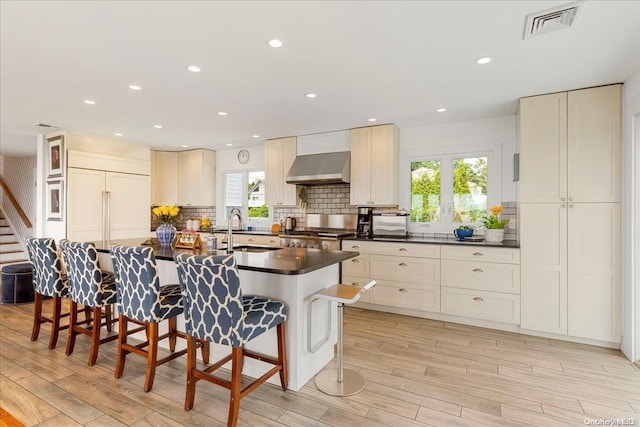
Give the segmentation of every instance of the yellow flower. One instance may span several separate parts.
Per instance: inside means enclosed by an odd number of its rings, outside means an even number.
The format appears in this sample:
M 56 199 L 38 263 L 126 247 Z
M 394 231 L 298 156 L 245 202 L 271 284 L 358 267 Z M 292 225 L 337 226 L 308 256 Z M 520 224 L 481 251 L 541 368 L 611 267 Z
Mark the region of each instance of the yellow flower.
M 159 206 L 152 209 L 153 214 L 159 219 L 160 223 L 165 224 L 174 224 L 176 223 L 180 208 L 176 206 Z
M 502 206 L 495 206 L 490 208 L 491 213 L 496 216 L 500 214 L 502 210 Z
M 154 207 L 152 211 L 154 215 L 159 216 L 162 214 L 160 207 L 156 207 L 155 209 Z

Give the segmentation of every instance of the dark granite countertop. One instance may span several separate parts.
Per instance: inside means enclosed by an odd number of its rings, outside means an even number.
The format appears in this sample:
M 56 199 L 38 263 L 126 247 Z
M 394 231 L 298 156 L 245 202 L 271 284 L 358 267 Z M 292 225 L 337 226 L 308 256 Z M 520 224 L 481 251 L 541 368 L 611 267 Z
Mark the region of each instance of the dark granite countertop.
M 461 241 L 453 237 L 449 238 L 441 237 L 421 237 L 411 236 L 406 238 L 398 237 L 383 237 L 367 238 L 351 237 L 347 240 L 357 240 L 377 242 L 394 242 L 415 243 L 432 244 L 447 245 L 470 246 L 483 246 L 492 247 L 515 248 L 520 248 L 519 242 L 512 240 L 508 240 L 498 243 L 485 242 L 484 240 L 476 241 L 467 240 Z
M 240 270 L 247 270 L 286 275 L 295 275 L 304 274 L 356 257 L 360 253 L 348 251 L 334 251 L 300 248 L 280 248 L 273 250 L 268 250 L 264 252 L 253 252 L 233 251 Z M 174 253 L 186 253 L 200 255 L 223 255 L 227 253 L 224 249 L 209 253 L 206 249 L 185 249 L 156 245 L 150 245 L 153 249 L 156 259 L 160 260 L 173 261 Z M 108 253 L 110 245 L 139 246 L 148 239 L 143 238 L 113 240 L 109 242 L 103 241 L 94 242 L 99 252 Z M 255 247 L 269 247 L 262 245 L 251 245 Z

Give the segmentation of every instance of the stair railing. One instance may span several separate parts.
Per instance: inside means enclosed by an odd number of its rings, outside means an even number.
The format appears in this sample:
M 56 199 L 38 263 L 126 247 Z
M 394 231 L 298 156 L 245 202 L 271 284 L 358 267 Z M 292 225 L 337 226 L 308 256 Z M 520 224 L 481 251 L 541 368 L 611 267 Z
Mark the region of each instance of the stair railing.
M 11 204 L 16 211 L 26 227 L 28 228 L 32 228 L 32 225 L 29 219 L 23 210 L 6 183 L 1 174 L 0 176 L 0 187 Z

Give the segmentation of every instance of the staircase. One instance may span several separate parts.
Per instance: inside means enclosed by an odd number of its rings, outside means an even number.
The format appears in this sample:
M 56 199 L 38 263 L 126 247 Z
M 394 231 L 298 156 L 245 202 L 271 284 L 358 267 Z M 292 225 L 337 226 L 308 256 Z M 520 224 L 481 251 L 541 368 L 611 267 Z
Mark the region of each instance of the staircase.
M 28 257 L 22 245 L 20 244 L 19 239 L 14 233 L 12 228 L 4 217 L 4 216 L 0 210 L 0 269 L 6 265 L 23 262 L 28 262 Z

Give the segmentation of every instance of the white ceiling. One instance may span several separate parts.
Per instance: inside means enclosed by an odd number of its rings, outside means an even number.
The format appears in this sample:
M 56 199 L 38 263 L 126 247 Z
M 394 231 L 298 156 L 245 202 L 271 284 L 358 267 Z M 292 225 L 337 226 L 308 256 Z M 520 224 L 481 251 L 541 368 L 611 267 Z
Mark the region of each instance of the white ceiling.
M 338 130 L 370 125 L 369 116 L 379 119 L 376 123 L 397 123 L 401 128 L 514 114 L 518 97 L 624 81 L 640 68 L 640 1 L 585 1 L 574 27 L 522 40 L 525 15 L 568 3 L 564 1 L 320 1 L 193 2 L 185 1 L 71 1 L 4 1 L 0 2 L 0 139 L 2 154 L 18 155 L 26 150 L 35 153 L 34 135 L 45 132 L 31 124 L 45 123 L 80 132 L 111 137 L 118 131 L 124 139 L 163 149 L 180 149 L 181 144 L 217 150 L 261 144 L 264 139 Z M 284 40 L 284 48 L 272 49 L 265 43 L 273 36 Z M 482 55 L 494 58 L 490 65 L 480 66 L 473 61 Z M 198 64 L 203 71 L 197 74 L 185 70 L 187 65 Z M 127 88 L 130 83 L 143 86 L 138 93 Z M 319 94 L 314 100 L 305 98 L 307 91 Z M 441 105 L 449 110 L 443 114 L 434 112 Z M 97 102 L 92 106 L 83 104 L 85 98 Z M 217 116 L 218 111 L 228 111 L 227 117 Z M 164 129 L 153 128 L 159 122 Z

